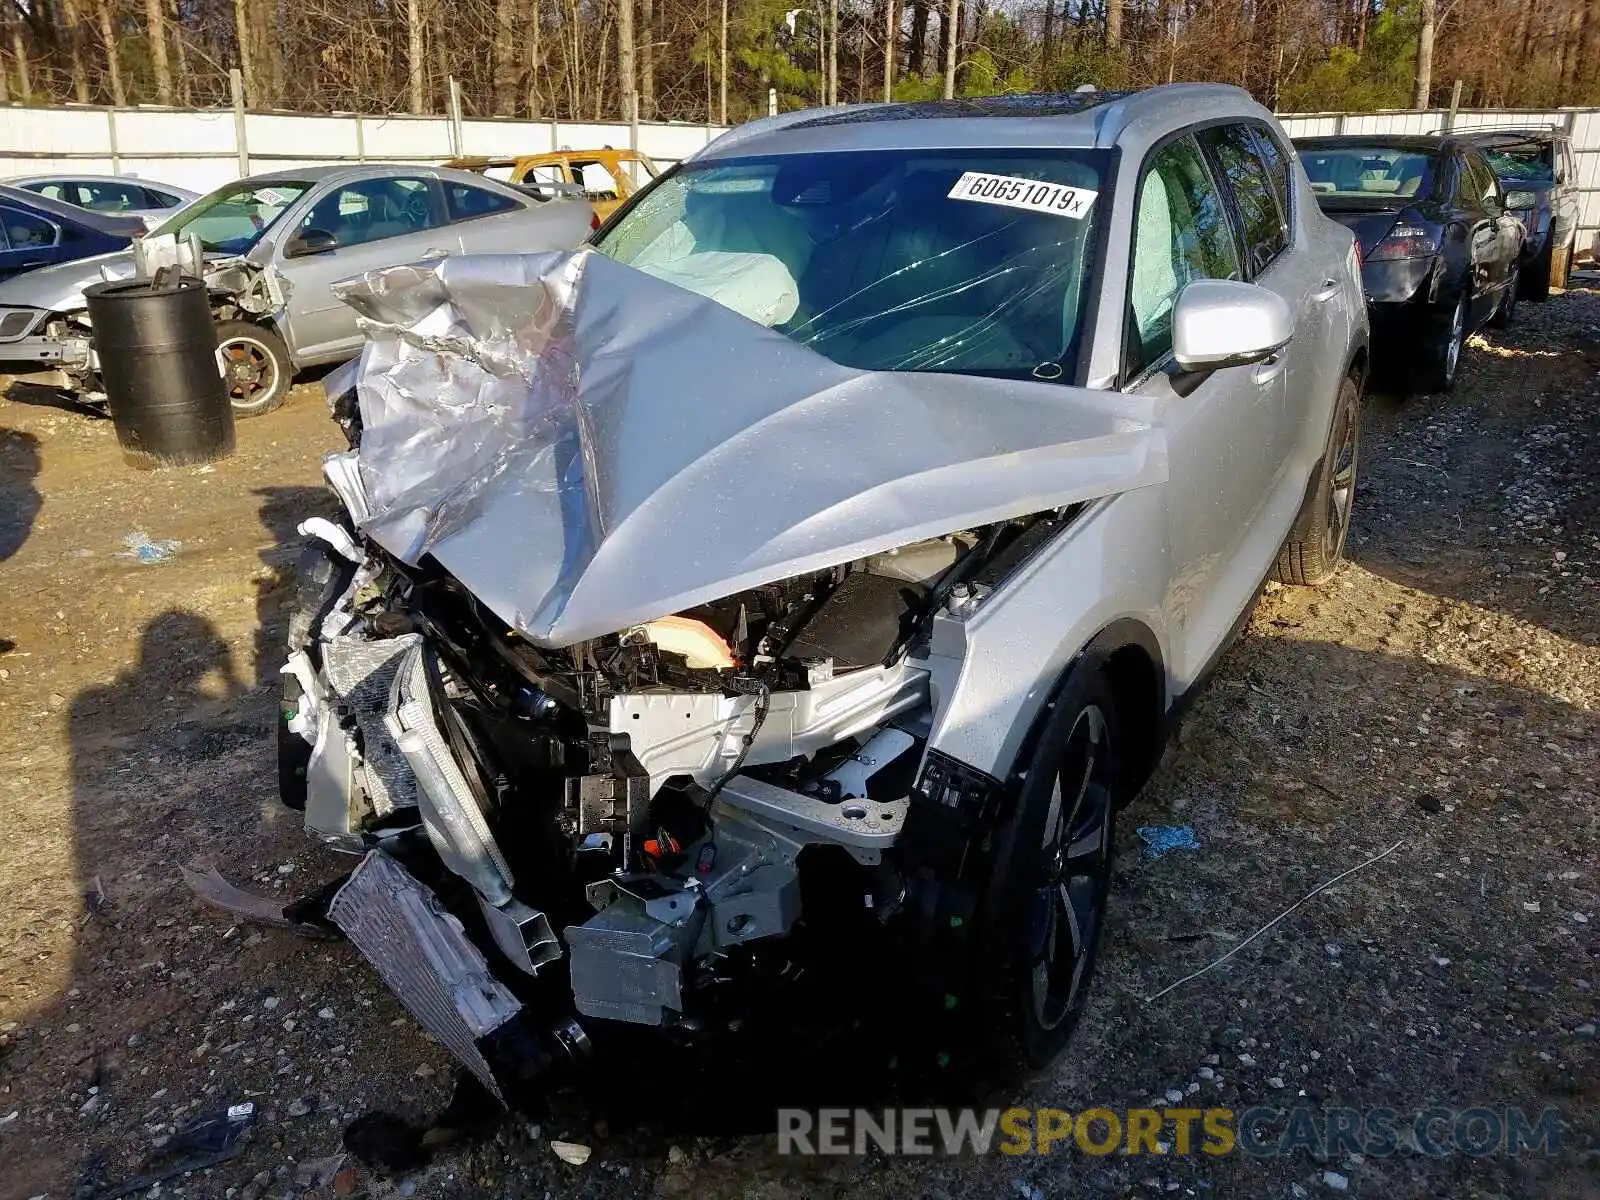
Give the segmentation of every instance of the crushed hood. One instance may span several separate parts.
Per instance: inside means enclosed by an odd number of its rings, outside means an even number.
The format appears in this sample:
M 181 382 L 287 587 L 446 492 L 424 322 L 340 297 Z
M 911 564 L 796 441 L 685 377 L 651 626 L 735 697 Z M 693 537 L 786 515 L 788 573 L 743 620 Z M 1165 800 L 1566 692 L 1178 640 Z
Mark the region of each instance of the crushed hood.
M 756 586 L 942 534 L 1161 482 L 1166 478 L 1165 441 L 1144 398 L 1046 383 L 945 374 L 868 372 L 845 367 L 708 299 L 586 250 L 543 254 L 458 257 L 369 273 L 335 288 L 363 316 L 368 335 L 357 378 L 364 434 L 353 461 L 362 489 L 360 524 L 382 547 L 412 564 L 428 553 L 504 620 L 538 645 L 565 646 Z

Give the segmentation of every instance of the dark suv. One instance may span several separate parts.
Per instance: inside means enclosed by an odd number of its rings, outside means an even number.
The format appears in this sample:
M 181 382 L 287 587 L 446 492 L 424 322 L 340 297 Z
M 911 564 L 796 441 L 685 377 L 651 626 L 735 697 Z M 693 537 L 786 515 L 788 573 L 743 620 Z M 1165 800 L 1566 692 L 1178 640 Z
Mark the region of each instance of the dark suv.
M 1533 204 L 1518 210 L 1528 232 L 1524 265 L 1520 273 L 1522 294 L 1538 302 L 1548 298 L 1552 286 L 1564 287 L 1570 270 L 1577 234 L 1579 203 L 1570 134 L 1555 126 L 1534 128 L 1457 130 L 1462 137 L 1482 151 L 1507 193 L 1524 190 L 1533 196 Z

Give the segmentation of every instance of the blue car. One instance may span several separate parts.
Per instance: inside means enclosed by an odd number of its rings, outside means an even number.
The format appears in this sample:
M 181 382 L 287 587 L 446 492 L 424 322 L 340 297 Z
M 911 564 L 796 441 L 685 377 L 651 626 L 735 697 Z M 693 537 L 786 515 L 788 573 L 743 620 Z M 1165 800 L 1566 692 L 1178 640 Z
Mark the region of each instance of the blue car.
M 135 217 L 92 212 L 15 187 L 0 185 L 0 280 L 38 267 L 76 260 L 126 249 L 134 237 L 146 232 L 143 221 Z

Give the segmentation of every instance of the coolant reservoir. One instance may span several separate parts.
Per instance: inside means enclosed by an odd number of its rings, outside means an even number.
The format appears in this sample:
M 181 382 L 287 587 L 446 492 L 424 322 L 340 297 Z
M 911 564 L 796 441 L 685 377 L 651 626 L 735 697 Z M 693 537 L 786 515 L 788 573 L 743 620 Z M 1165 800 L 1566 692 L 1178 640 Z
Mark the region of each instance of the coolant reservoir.
M 724 640 L 704 622 L 679 616 L 666 616 L 651 621 L 640 627 L 646 639 L 663 651 L 683 656 L 689 668 L 706 669 L 720 669 L 734 667 L 734 660 L 731 651 Z

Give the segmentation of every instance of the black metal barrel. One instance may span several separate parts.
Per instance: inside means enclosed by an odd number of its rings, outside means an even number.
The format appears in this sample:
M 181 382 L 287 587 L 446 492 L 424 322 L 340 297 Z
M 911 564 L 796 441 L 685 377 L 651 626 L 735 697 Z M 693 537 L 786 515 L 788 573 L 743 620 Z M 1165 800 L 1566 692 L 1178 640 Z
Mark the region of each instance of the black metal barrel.
M 102 377 L 118 440 L 129 458 L 142 465 L 166 465 L 207 462 L 230 455 L 235 445 L 234 416 L 216 357 L 217 337 L 204 282 L 191 277 L 159 277 L 155 280 L 103 281 L 84 290 Z

